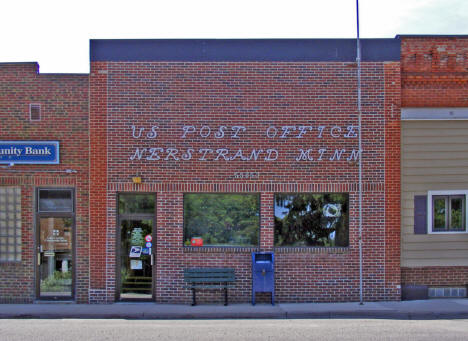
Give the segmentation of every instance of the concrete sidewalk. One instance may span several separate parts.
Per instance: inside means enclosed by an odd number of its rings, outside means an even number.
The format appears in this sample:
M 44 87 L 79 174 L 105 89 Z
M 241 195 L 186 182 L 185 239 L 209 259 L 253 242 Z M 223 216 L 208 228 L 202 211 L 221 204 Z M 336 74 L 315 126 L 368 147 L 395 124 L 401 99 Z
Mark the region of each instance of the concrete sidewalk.
M 402 319 L 468 319 L 468 299 L 436 299 L 430 300 L 391 302 L 369 302 L 362 305 L 358 303 L 304 303 L 292 304 L 286 303 L 273 306 L 266 304 L 258 304 L 254 307 L 250 304 L 232 304 L 228 306 L 218 305 L 196 305 L 198 306 L 148 303 L 119 303 L 103 305 L 93 305 L 68 303 L 27 304 L 0 304 L 0 318 L 81 318 L 85 319 L 112 318 L 135 319 L 208 319 L 263 318 L 281 319 L 290 318 L 379 318 Z

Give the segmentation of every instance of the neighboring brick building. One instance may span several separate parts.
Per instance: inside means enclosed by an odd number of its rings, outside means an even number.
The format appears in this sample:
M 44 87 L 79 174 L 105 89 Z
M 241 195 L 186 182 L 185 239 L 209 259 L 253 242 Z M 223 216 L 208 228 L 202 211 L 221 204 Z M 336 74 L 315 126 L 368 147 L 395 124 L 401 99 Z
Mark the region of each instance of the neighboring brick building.
M 10 167 L 7 163 L 0 165 L 0 268 L 0 303 L 21 302 L 30 303 L 38 296 L 39 270 L 37 257 L 41 230 L 47 230 L 46 224 L 61 225 L 66 221 L 67 225 L 71 222 L 72 236 L 57 236 L 67 240 L 69 252 L 60 252 L 68 258 L 73 253 L 73 263 L 69 269 L 74 278 L 73 285 L 68 287 L 70 293 L 63 296 L 73 296 L 77 302 L 87 302 L 89 286 L 89 218 L 89 187 L 88 98 L 88 74 L 39 74 L 39 66 L 35 63 L 1 63 L 0 68 L 0 141 L 60 141 L 60 163 L 51 165 L 47 164 L 16 164 Z M 72 194 L 73 208 L 67 212 L 41 212 L 36 204 L 40 191 L 44 197 L 52 189 L 61 189 L 56 193 L 68 195 Z M 67 260 L 50 256 L 49 259 L 69 265 Z M 20 200 L 12 200 L 11 190 L 17 190 Z M 14 214 L 20 208 L 21 215 Z M 41 255 L 44 267 L 46 259 Z
M 236 285 L 229 292 L 231 302 L 248 302 L 251 297 L 251 252 L 274 251 L 277 302 L 359 301 L 359 223 L 357 74 L 355 39 L 329 40 L 288 39 L 284 40 L 91 40 L 91 71 L 89 75 L 40 75 L 35 64 L 0 64 L 0 113 L 3 124 L 0 134 L 1 141 L 59 141 L 61 162 L 42 165 L 5 165 L 0 170 L 0 198 L 11 204 L 4 221 L 15 221 L 15 209 L 21 209 L 20 233 L 8 227 L 0 244 L 0 277 L 8 279 L 0 284 L 0 302 L 31 302 L 36 299 L 73 299 L 78 302 L 107 303 L 119 300 L 145 299 L 169 303 L 190 303 L 191 292 L 184 287 L 183 269 L 193 267 L 227 267 L 236 269 Z M 400 199 L 400 106 L 447 106 L 443 98 L 453 98 L 459 107 L 466 106 L 466 65 L 453 76 L 457 85 L 438 101 L 424 102 L 419 97 L 431 91 L 411 84 L 420 64 L 409 52 L 455 39 L 464 53 L 449 64 L 456 68 L 466 59 L 465 38 L 404 37 L 393 39 L 362 39 L 363 290 L 364 300 L 398 300 L 401 296 L 400 284 L 422 284 L 412 266 L 399 267 L 406 259 L 400 248 Z M 202 292 L 199 299 L 210 302 L 223 300 L 219 292 Z M 5 143 L 4 154 L 14 153 L 16 145 Z M 39 104 L 41 119 L 35 120 Z

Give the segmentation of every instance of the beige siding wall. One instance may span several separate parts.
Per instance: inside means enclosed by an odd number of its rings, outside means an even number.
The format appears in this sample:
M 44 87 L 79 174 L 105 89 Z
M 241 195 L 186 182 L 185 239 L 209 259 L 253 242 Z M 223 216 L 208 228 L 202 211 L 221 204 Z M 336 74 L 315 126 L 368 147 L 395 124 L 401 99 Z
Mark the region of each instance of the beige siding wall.
M 414 195 L 427 195 L 428 190 L 468 190 L 468 120 L 446 121 L 402 121 L 402 168 L 402 229 L 401 266 L 406 267 L 463 265 L 468 266 L 468 234 L 438 234 L 414 235 Z

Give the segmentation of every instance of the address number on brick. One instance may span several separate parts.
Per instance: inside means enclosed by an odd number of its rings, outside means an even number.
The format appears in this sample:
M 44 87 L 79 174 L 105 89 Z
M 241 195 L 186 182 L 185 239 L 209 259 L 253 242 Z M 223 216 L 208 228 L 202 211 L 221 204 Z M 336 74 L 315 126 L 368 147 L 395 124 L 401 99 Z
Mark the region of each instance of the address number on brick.
M 234 178 L 239 179 L 258 179 L 259 177 L 259 173 L 257 172 L 238 172 L 234 173 Z

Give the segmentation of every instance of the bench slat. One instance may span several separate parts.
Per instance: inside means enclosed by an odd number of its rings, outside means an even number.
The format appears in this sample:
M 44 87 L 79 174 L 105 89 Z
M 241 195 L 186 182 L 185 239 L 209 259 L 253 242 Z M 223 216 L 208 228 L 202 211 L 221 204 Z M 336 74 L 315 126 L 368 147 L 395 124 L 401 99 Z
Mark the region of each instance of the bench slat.
M 211 288 L 216 288 L 220 289 L 229 288 L 234 288 L 234 285 L 230 284 L 222 285 L 211 285 L 200 284 L 196 285 L 187 285 L 183 287 L 189 289 Z
M 188 283 L 228 283 L 235 282 L 235 279 L 218 280 L 212 279 L 186 279 L 185 282 Z

